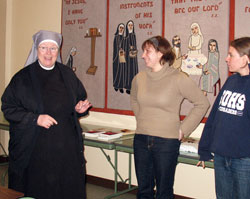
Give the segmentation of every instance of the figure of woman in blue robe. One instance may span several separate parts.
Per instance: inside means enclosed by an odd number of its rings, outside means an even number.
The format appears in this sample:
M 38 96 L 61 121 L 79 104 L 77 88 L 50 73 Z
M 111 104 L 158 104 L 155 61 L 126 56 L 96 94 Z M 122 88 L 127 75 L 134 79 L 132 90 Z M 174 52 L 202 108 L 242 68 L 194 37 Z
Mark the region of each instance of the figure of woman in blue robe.
M 214 87 L 219 80 L 220 79 L 219 74 L 219 60 L 220 56 L 219 52 L 218 45 L 217 41 L 213 39 L 210 39 L 208 43 L 208 59 L 207 63 L 203 66 L 202 71 L 201 82 L 200 80 L 201 85 L 201 89 L 204 93 L 204 95 L 208 95 L 206 94 L 209 93 L 213 92 L 214 88 Z

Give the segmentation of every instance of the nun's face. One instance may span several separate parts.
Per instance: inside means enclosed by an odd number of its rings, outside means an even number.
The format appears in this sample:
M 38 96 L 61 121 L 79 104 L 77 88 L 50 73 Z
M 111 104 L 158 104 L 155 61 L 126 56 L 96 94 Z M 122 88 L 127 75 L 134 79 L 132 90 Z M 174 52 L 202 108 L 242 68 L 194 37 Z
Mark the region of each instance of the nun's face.
M 58 53 L 58 48 L 56 44 L 52 42 L 44 42 L 38 46 L 38 59 L 42 66 L 50 68 L 51 67 L 54 65 L 57 59 Z
M 128 24 L 128 28 L 131 32 L 133 29 L 133 23 L 132 22 Z
M 119 35 L 122 35 L 124 31 L 124 27 L 125 26 L 121 25 L 119 27 Z

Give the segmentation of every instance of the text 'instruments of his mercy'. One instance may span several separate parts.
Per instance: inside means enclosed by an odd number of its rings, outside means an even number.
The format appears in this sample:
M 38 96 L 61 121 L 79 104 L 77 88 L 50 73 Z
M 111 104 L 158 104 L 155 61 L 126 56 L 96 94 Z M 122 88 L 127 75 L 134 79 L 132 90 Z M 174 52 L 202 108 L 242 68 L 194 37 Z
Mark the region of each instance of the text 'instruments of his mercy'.
M 101 37 L 100 30 L 101 29 L 93 28 L 89 28 L 86 33 L 85 38 L 91 38 L 91 61 L 90 59 L 91 63 L 90 66 L 86 72 L 86 73 L 91 75 L 95 75 L 97 68 L 98 67 L 94 65 L 95 57 L 95 49 L 96 37 Z

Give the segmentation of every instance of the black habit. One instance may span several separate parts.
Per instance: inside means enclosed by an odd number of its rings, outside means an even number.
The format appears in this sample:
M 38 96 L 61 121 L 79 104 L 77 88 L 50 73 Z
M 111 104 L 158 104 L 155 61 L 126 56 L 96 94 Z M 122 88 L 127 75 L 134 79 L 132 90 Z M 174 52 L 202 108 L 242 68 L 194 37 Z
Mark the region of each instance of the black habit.
M 80 117 L 88 114 L 88 111 L 82 114 L 78 114 L 74 108 L 79 100 L 84 100 L 88 97 L 82 84 L 71 69 L 68 67 L 56 62 L 55 67 L 51 70 L 46 70 L 42 69 L 37 61 L 21 70 L 13 78 L 7 87 L 2 97 L 2 110 L 6 119 L 10 122 L 9 160 L 9 187 L 18 191 L 24 192 L 26 196 L 30 196 L 39 199 L 62 199 L 66 198 L 77 199 L 86 198 L 85 193 L 85 162 L 83 154 L 83 146 L 82 131 L 78 119 Z M 59 123 L 47 129 L 37 126 L 37 119 L 40 114 L 47 114 L 53 117 Z

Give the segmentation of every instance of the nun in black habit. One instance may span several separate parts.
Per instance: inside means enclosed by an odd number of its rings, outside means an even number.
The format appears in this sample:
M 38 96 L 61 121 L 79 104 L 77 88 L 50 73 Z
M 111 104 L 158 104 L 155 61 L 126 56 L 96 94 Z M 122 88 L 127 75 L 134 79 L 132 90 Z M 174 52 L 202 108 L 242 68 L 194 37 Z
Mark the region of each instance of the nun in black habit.
M 127 65 L 126 70 L 126 86 L 125 86 L 127 95 L 128 94 L 130 94 L 131 86 L 132 81 L 134 77 L 138 72 L 138 64 L 137 55 L 138 51 L 137 48 L 136 37 L 134 29 L 134 22 L 131 20 L 129 20 L 126 25 L 125 47 L 126 57 L 126 61 Z
M 85 162 L 83 152 L 83 145 L 82 132 L 78 118 L 88 114 L 88 111 L 91 105 L 87 99 L 87 94 L 82 84 L 71 69 L 61 63 L 60 55 L 59 55 L 62 37 L 59 33 L 41 30 L 33 36 L 33 46 L 24 68 L 16 73 L 5 90 L 2 96 L 2 110 L 6 119 L 10 122 L 9 160 L 9 188 L 22 192 L 28 197 L 39 199 L 85 199 Z
M 69 67 L 75 72 L 76 71 L 76 67 L 73 66 L 73 58 L 76 54 L 77 53 L 77 49 L 74 45 L 70 50 L 66 60 L 65 65 Z
M 121 23 L 117 26 L 117 30 L 114 37 L 113 46 L 113 86 L 116 92 L 117 91 L 119 90 L 122 94 L 124 92 L 123 89 L 126 85 L 126 67 L 125 48 L 125 42 L 124 35 L 125 25 L 122 23 Z

